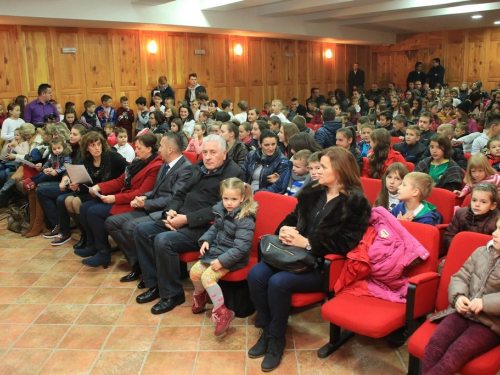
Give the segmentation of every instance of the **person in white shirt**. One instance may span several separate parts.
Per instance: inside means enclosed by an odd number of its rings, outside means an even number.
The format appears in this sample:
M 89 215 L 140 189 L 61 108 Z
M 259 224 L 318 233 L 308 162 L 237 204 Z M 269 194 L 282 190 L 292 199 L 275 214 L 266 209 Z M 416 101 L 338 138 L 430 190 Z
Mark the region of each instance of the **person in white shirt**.
M 281 112 L 281 108 L 283 107 L 283 103 L 281 100 L 277 99 L 276 99 L 272 101 L 272 109 L 273 115 L 279 117 L 281 121 L 281 123 L 290 123 L 290 122 Z
M 240 101 L 237 105 L 239 109 L 240 112 L 236 115 L 233 117 L 236 119 L 240 122 L 240 124 L 247 121 L 247 114 L 248 106 L 248 102 L 244 101 Z
M 161 95 L 158 91 L 157 93 L 155 93 L 153 98 L 155 105 L 150 107 L 150 112 L 159 111 L 162 113 L 166 112 L 165 111 L 165 107 L 166 106 L 162 105 L 163 100 Z
M 190 107 L 182 105 L 179 109 L 179 116 L 181 120 L 183 123 L 183 129 L 191 138 L 193 133 L 195 124 L 194 117 L 194 115 Z
M 20 126 L 26 122 L 20 117 L 21 112 L 20 109 L 20 105 L 16 103 L 9 103 L 7 107 L 7 119 L 3 123 L 1 130 L 1 139 L 8 142 L 14 139 L 14 131 L 20 127 Z
M 116 148 L 117 152 L 125 158 L 127 162 L 131 163 L 135 157 L 135 152 L 132 146 L 128 143 L 128 139 L 127 130 L 123 128 L 117 128 L 115 132 L 117 141 L 117 143 L 114 147 Z
M 234 117 L 233 112 L 232 114 L 233 106 L 233 102 L 227 99 L 226 99 L 221 102 L 221 107 L 222 111 L 226 112 L 230 115 L 230 119 L 231 121 Z

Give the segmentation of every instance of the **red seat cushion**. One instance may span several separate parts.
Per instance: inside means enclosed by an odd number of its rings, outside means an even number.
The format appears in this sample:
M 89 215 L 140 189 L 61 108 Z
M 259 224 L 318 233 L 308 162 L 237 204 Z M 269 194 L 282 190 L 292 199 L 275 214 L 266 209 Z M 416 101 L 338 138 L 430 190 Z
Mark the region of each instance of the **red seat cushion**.
M 195 262 L 199 260 L 200 252 L 198 251 L 193 251 L 195 252 L 190 252 L 179 254 L 179 260 L 186 263 L 193 262 Z
M 500 361 L 497 359 L 500 358 L 500 346 L 471 361 L 459 371 L 460 374 L 465 375 L 475 375 L 479 374 L 484 375 L 495 375 L 500 368 Z M 430 338 L 438 325 L 427 320 L 411 337 L 408 343 L 408 351 L 414 356 L 420 359 L 423 358 L 425 347 Z
M 406 304 L 391 302 L 373 297 L 358 297 L 343 292 L 324 304 L 321 310 L 322 317 L 334 324 L 350 331 L 374 338 L 380 338 L 405 325 L 406 321 Z
M 318 302 L 323 301 L 325 298 L 325 293 L 321 292 L 316 292 L 312 293 L 294 293 L 292 294 L 291 305 L 295 307 L 300 307 L 309 305 Z
M 238 270 L 231 272 L 230 272 L 223 277 L 222 280 L 227 281 L 237 282 L 238 281 L 246 280 L 248 274 L 251 268 L 257 263 L 257 259 L 250 259 L 248 265 Z

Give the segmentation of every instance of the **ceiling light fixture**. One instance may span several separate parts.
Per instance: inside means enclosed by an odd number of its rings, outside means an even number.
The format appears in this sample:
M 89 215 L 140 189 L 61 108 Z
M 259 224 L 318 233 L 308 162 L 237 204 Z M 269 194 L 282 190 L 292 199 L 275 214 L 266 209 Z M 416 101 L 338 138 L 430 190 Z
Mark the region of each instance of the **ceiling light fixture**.
M 483 17 L 482 15 L 474 15 L 470 17 L 474 19 L 479 19 Z

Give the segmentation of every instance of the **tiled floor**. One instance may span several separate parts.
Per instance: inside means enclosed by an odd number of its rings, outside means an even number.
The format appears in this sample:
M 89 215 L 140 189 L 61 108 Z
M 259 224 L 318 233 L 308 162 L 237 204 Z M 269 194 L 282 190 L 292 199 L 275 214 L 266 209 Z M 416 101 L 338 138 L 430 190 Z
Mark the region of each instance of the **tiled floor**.
M 0 374 L 132 374 L 260 374 L 260 359 L 248 359 L 246 350 L 255 343 L 260 331 L 253 326 L 254 318 L 235 319 L 224 338 L 215 338 L 208 314 L 193 315 L 190 310 L 192 289 L 188 279 L 185 284 L 188 302 L 169 313 L 161 316 L 152 315 L 149 311 L 153 303 L 142 305 L 135 304 L 135 296 L 141 292 L 135 288 L 135 283 L 120 283 L 118 279 L 130 270 L 118 252 L 113 255 L 113 262 L 107 270 L 83 267 L 80 258 L 74 255 L 71 246 L 75 241 L 60 247 L 51 247 L 49 241 L 40 236 L 28 239 L 8 231 L 4 220 L 0 225 Z M 383 340 L 375 340 L 357 336 L 327 359 L 317 359 L 316 350 L 328 341 L 328 325 L 321 319 L 319 305 L 294 311 L 290 320 L 287 348 L 282 364 L 273 374 L 379 374 L 388 375 L 405 374 L 408 356 L 406 348 L 393 349 Z

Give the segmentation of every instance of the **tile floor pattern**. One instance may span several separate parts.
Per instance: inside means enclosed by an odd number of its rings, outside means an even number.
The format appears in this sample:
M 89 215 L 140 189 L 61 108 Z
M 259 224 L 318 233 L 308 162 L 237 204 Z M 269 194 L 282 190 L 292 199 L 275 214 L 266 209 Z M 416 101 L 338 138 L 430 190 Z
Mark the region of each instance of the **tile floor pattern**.
M 224 338 L 215 338 L 208 314 L 193 315 L 190 310 L 192 287 L 186 279 L 185 288 L 188 302 L 169 313 L 159 316 L 152 315 L 149 311 L 153 303 L 138 306 L 134 298 L 141 292 L 135 288 L 135 283 L 120 283 L 118 279 L 130 270 L 120 253 L 115 253 L 108 269 L 92 269 L 81 264 L 81 258 L 74 255 L 71 247 L 75 240 L 59 247 L 52 247 L 47 239 L 40 236 L 29 239 L 8 231 L 4 220 L 0 225 L 0 374 L 73 374 L 180 374 L 259 374 L 261 359 L 248 359 L 245 352 L 256 342 L 259 332 L 253 325 L 255 317 L 234 320 Z M 388 375 L 405 374 L 408 357 L 406 346 L 394 350 L 383 341 L 357 336 L 327 359 L 317 359 L 316 350 L 328 340 L 328 325 L 321 318 L 319 305 L 294 311 L 290 318 L 287 347 L 282 364 L 273 374 L 379 374 Z

